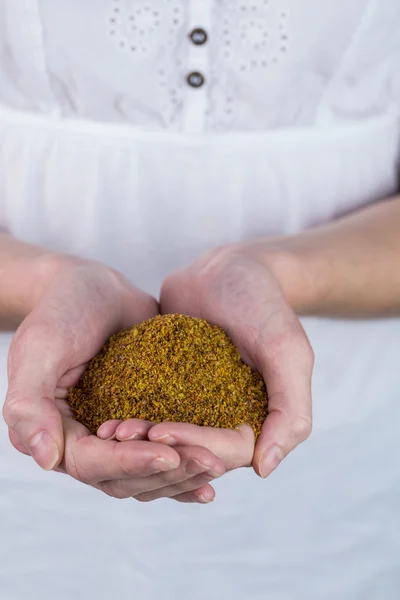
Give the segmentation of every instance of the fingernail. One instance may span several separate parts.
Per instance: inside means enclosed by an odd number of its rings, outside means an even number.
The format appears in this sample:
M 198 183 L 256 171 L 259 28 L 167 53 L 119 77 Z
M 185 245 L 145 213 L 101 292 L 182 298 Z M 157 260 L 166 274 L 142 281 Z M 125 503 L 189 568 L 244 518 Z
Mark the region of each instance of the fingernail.
M 37 463 L 45 470 L 52 470 L 59 461 L 59 451 L 57 446 L 48 432 L 42 431 L 35 436 L 30 443 L 29 448 L 32 456 Z
M 103 438 L 98 435 L 99 439 L 103 440 L 104 441 L 112 441 L 116 439 L 116 435 L 114 433 L 113 435 L 107 438 Z
M 208 471 L 211 476 L 215 479 L 220 477 L 225 473 L 223 472 L 218 472 L 211 469 Z
M 204 495 L 200 495 L 199 494 L 198 499 L 201 503 L 206 504 L 210 503 L 214 500 L 211 499 L 208 499 L 203 496 Z
M 118 434 L 118 440 L 123 441 L 130 441 L 135 439 L 139 437 L 139 433 L 137 432 L 132 435 L 128 437 L 126 437 L 123 435 Z
M 176 444 L 176 439 L 172 436 L 169 434 L 165 434 L 159 437 L 152 437 L 152 441 L 157 442 L 164 443 L 169 445 L 173 445 Z
M 172 463 L 163 458 L 159 457 L 159 458 L 154 459 L 150 466 L 156 471 L 169 471 L 177 468 L 180 465 L 174 464 Z
M 265 478 L 273 472 L 284 458 L 284 456 L 280 448 L 275 446 L 270 449 L 261 457 L 259 465 L 259 470 L 261 477 Z
M 184 468 L 185 473 L 192 475 L 198 474 L 205 471 L 208 471 L 209 467 L 201 463 L 195 459 L 190 459 Z

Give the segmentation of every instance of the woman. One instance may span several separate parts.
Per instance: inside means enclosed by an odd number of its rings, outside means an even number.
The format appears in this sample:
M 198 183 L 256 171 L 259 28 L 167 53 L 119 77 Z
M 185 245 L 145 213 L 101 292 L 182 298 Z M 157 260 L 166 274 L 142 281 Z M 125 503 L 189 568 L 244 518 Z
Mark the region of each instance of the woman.
M 3 505 L 1 583 L 7 598 L 43 597 L 170 598 L 395 599 L 399 589 L 399 459 L 400 199 L 397 195 L 400 136 L 400 6 L 396 0 L 338 0 L 321 5 L 314 0 L 205 1 L 93 0 L 78 2 L 4 0 L 1 4 L 0 117 L 0 180 L 1 270 L 0 313 L 5 327 L 20 325 L 10 347 L 4 417 L 15 452 L 2 440 Z M 94 437 L 72 420 L 62 398 L 111 333 L 160 313 L 181 312 L 208 319 L 226 329 L 246 359 L 263 373 L 270 396 L 270 413 L 256 447 L 248 427 L 232 433 L 180 424 L 105 423 Z M 311 379 L 315 353 L 314 430 L 308 442 L 287 455 L 311 434 Z M 169 497 L 179 502 L 116 503 L 108 496 L 148 501 Z M 10 335 L 2 335 L 2 359 L 5 366 Z M 206 508 L 185 505 L 211 503 L 217 478 L 218 500 Z M 31 455 L 43 470 L 36 469 L 20 455 Z M 71 477 L 45 474 L 46 469 L 64 472 Z

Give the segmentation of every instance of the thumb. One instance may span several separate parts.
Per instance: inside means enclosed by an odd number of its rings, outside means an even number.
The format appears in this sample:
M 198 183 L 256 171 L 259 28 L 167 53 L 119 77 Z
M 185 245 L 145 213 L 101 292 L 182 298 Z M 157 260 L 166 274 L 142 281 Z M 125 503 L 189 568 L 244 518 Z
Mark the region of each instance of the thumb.
M 54 341 L 49 336 L 43 335 L 43 331 L 37 331 L 29 328 L 17 333 L 10 348 L 9 359 L 9 386 L 3 410 L 3 417 L 11 432 L 15 434 L 34 459 L 43 469 L 48 470 L 54 469 L 61 461 L 63 456 L 64 440 L 61 416 L 55 402 L 55 393 L 58 377 Z

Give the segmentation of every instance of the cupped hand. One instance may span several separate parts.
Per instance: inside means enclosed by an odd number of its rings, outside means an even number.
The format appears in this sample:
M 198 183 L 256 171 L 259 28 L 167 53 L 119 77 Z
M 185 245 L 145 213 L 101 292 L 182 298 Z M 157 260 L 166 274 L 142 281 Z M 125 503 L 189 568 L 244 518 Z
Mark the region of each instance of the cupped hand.
M 185 495 L 225 472 L 224 464 L 208 450 L 195 444 L 175 449 L 164 444 L 143 440 L 132 440 L 122 444 L 114 439 L 105 440 L 93 435 L 82 425 L 75 421 L 65 400 L 69 386 L 76 384 L 87 363 L 99 350 L 108 337 L 114 333 L 155 316 L 158 312 L 158 305 L 155 299 L 133 286 L 119 274 L 101 264 L 71 259 L 54 259 L 49 260 L 45 267 L 49 273 L 48 282 L 36 307 L 26 318 L 16 332 L 10 348 L 8 366 L 9 385 L 3 413 L 12 443 L 17 450 L 32 457 L 43 469 L 63 471 L 81 482 L 91 485 L 110 495 L 120 498 L 133 497 L 145 501 L 171 496 L 178 489 L 183 501 L 191 499 Z M 207 493 L 204 498 L 198 497 L 199 501 L 208 501 Z
M 244 425 L 235 430 L 216 429 L 211 427 L 200 427 L 195 425 L 180 423 L 165 423 L 156 424 L 135 419 L 130 419 L 125 421 L 109 421 L 101 426 L 98 432 L 99 436 L 104 438 L 108 436 L 125 443 L 133 439 L 138 440 L 148 440 L 174 448 L 179 452 L 186 452 L 189 447 L 193 445 L 208 450 L 221 461 L 220 476 L 225 472 L 242 467 L 246 467 L 251 465 L 254 449 L 254 432 L 248 425 Z M 211 502 L 215 496 L 215 492 L 212 486 L 206 481 L 201 482 L 198 487 L 194 487 L 197 482 L 194 478 L 190 482 L 191 488 L 183 493 L 178 485 L 171 486 L 169 491 L 174 500 L 185 502 Z
M 312 422 L 311 383 L 314 360 L 313 352 L 299 320 L 287 301 L 272 267 L 268 263 L 263 256 L 248 248 L 232 246 L 215 251 L 199 260 L 190 267 L 170 275 L 164 283 L 161 295 L 161 313 L 183 313 L 191 316 L 203 318 L 222 327 L 229 335 L 241 352 L 243 359 L 261 373 L 266 383 L 269 400 L 269 413 L 255 447 L 249 427 L 234 431 L 214 428 L 204 428 L 186 424 L 166 423 L 156 425 L 148 431 L 148 439 L 174 447 L 186 444 L 200 445 L 208 449 L 222 460 L 227 470 L 252 464 L 256 472 L 263 477 L 268 476 L 289 453 L 309 436 Z M 128 438 L 135 428 L 135 424 L 127 422 L 115 429 L 117 438 L 123 440 L 123 432 Z

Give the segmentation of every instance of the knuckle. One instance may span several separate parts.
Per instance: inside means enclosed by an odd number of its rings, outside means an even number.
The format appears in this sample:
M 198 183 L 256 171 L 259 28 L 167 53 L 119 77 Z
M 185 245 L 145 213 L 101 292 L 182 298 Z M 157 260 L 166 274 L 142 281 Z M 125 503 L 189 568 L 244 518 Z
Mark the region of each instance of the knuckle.
M 13 391 L 8 393 L 2 412 L 5 423 L 12 429 L 16 427 L 19 421 L 23 418 L 26 413 L 26 402 L 24 397 L 20 395 L 17 391 Z
M 134 458 L 131 454 L 126 451 L 126 447 L 123 446 L 123 444 L 116 444 L 114 451 L 114 457 L 116 462 L 118 466 L 121 471 L 123 477 L 131 478 L 138 475 L 138 467 L 133 459 Z
M 312 431 L 312 422 L 311 418 L 303 417 L 298 416 L 293 422 L 291 426 L 291 430 L 292 436 L 296 441 L 302 442 L 306 440 L 310 435 Z
M 155 499 L 154 497 L 148 494 L 144 493 L 140 493 L 133 496 L 134 499 L 142 503 L 145 503 L 150 502 Z

